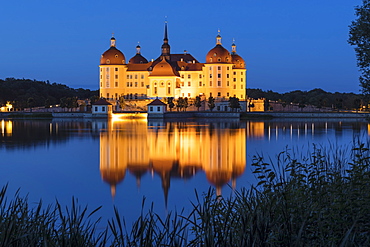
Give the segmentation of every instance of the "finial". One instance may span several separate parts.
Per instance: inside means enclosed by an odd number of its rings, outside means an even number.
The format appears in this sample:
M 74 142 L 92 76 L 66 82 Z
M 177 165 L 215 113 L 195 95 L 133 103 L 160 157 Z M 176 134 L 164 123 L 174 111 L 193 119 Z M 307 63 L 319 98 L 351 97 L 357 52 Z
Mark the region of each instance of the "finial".
M 167 16 L 165 16 L 165 23 L 167 23 Z
M 114 32 L 112 32 L 112 38 L 114 38 Z
M 220 29 L 218 29 L 218 34 L 216 38 L 216 45 L 221 45 L 221 40 Z

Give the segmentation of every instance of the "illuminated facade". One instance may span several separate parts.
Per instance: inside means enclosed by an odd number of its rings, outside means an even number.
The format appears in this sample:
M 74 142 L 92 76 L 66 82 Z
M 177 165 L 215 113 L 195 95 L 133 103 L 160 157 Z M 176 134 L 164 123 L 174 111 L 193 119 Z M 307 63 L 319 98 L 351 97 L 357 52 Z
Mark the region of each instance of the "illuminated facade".
M 104 98 L 116 105 L 121 96 L 127 99 L 164 98 L 171 97 L 177 98 L 182 97 L 194 98 L 197 96 L 203 96 L 207 98 L 211 96 L 217 99 L 227 99 L 230 97 L 237 97 L 241 101 L 245 101 L 246 97 L 246 66 L 243 58 L 236 53 L 236 46 L 234 42 L 231 47 L 231 53 L 222 46 L 220 33 L 216 38 L 216 46 L 207 53 L 205 63 L 201 63 L 190 54 L 186 52 L 179 54 L 172 54 L 168 40 L 167 27 L 167 23 L 165 23 L 165 29 L 161 55 L 156 60 L 148 61 L 141 53 L 141 48 L 138 44 L 135 56 L 128 60 L 122 52 L 116 48 L 116 41 L 114 37 L 111 38 L 110 48 L 102 54 L 100 61 L 100 97 Z

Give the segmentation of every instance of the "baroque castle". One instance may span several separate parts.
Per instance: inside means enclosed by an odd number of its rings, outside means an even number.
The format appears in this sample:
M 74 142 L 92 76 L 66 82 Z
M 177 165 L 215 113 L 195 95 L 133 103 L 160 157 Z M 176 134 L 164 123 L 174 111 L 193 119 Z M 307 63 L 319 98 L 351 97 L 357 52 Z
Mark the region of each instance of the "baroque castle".
M 205 99 L 211 96 L 218 100 L 228 100 L 229 97 L 237 97 L 241 101 L 245 101 L 246 97 L 246 64 L 242 57 L 236 53 L 236 46 L 234 42 L 231 47 L 231 52 L 222 46 L 220 32 L 216 38 L 216 45 L 206 55 L 204 64 L 200 62 L 190 54 L 186 52 L 179 54 L 172 54 L 168 38 L 167 21 L 164 30 L 164 37 L 160 55 L 157 59 L 149 61 L 141 54 L 141 47 L 137 44 L 136 53 L 131 59 L 127 60 L 125 56 L 116 46 L 116 39 L 112 36 L 111 41 L 110 48 L 101 55 L 100 64 L 100 97 L 107 99 L 111 103 L 116 105 L 121 97 L 128 99 L 136 99 L 165 98 L 172 97 L 176 99 L 180 97 L 194 98 L 199 95 Z

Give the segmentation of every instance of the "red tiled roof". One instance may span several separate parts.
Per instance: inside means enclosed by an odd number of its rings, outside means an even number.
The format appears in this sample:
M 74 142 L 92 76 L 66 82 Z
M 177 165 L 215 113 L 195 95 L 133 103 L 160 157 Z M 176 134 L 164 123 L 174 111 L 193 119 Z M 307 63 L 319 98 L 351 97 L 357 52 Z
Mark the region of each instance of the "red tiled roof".
M 167 105 L 158 99 L 155 99 L 155 100 L 148 104 L 149 105 Z

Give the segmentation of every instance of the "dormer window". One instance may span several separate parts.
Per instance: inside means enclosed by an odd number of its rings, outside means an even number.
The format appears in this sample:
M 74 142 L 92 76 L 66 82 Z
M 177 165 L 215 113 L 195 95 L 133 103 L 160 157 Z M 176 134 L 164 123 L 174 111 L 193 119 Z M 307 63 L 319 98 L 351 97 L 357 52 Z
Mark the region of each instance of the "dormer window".
M 219 56 L 218 61 L 219 62 L 221 62 L 221 58 Z

